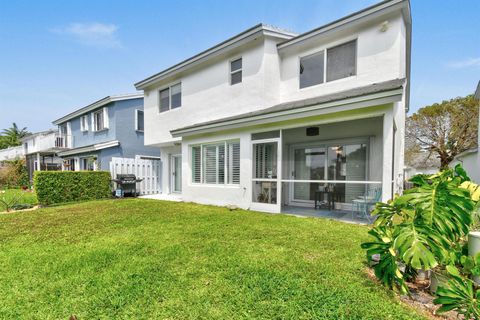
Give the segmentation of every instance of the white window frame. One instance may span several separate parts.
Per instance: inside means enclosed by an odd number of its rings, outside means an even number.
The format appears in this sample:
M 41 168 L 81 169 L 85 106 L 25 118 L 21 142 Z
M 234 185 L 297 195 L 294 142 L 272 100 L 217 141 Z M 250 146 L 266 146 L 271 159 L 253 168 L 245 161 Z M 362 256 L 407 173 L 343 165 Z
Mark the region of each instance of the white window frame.
M 144 110 L 138 109 L 136 109 L 135 112 L 135 130 L 139 132 L 144 132 L 145 126 L 145 115 Z M 138 116 L 139 112 L 142 112 L 144 116 L 143 118 L 144 120 L 143 126 L 143 130 L 140 130 L 138 124 Z
M 96 132 L 102 131 L 107 129 L 109 129 L 105 127 L 105 109 L 99 109 L 99 110 L 92 112 L 92 117 L 93 131 Z M 100 129 L 99 124 L 98 122 L 97 124 L 97 120 L 96 116 L 97 114 L 101 114 L 102 116 L 102 126 Z
M 335 43 L 327 47 L 325 47 L 320 50 L 312 51 L 298 57 L 298 64 L 297 62 L 298 68 L 297 72 L 298 78 L 298 88 L 300 91 L 303 90 L 334 82 L 339 81 L 357 76 L 358 72 L 358 38 L 355 37 L 351 39 L 345 40 L 340 41 L 342 42 Z M 350 76 L 329 81 L 327 81 L 327 54 L 328 50 L 336 47 L 354 41 L 356 42 L 355 55 L 355 74 Z M 323 61 L 324 59 L 323 68 L 323 82 L 318 84 L 313 85 L 304 87 L 300 87 L 300 79 L 301 59 L 320 53 L 323 52 Z
M 232 59 L 229 60 L 229 82 L 231 86 L 243 83 L 243 58 L 241 55 L 240 57 L 236 57 Z M 240 72 L 242 73 L 241 81 L 237 83 L 234 84 L 232 83 L 233 75 Z M 232 63 L 238 60 L 241 60 L 241 68 L 236 70 L 232 71 Z
M 191 169 L 190 174 L 190 182 L 195 185 L 218 186 L 226 186 L 239 187 L 241 184 L 241 174 L 239 174 L 239 179 L 238 183 L 229 183 L 230 179 L 229 174 L 228 159 L 227 155 L 228 151 L 228 145 L 232 143 L 238 143 L 240 148 L 239 153 L 241 153 L 240 139 L 232 139 L 228 140 L 198 144 L 193 144 L 189 146 L 189 150 L 190 154 L 189 160 Z M 204 171 L 204 147 L 209 146 L 218 146 L 222 145 L 223 143 L 224 149 L 224 182 L 219 184 L 218 179 L 219 181 L 218 172 L 219 174 L 218 165 L 218 148 L 217 151 L 217 160 L 216 164 L 217 168 L 217 174 L 216 179 L 217 183 L 209 183 L 205 182 Z M 200 147 L 200 182 L 193 181 L 193 175 L 194 165 L 192 156 L 194 147 Z M 241 159 L 239 162 L 239 172 L 241 172 Z
M 160 88 L 158 91 L 158 112 L 161 113 L 162 113 L 174 110 L 182 107 L 183 103 L 183 90 L 182 83 L 181 81 L 179 82 L 173 83 L 165 87 Z M 172 99 L 171 88 L 178 85 L 180 85 L 180 93 L 182 101 L 181 102 L 180 106 L 172 109 Z M 169 109 L 164 111 L 161 111 L 161 103 L 160 92 L 168 89 L 169 97 Z
M 88 115 L 84 115 L 80 117 L 80 123 L 81 131 L 84 132 L 88 131 L 89 129 L 89 122 Z

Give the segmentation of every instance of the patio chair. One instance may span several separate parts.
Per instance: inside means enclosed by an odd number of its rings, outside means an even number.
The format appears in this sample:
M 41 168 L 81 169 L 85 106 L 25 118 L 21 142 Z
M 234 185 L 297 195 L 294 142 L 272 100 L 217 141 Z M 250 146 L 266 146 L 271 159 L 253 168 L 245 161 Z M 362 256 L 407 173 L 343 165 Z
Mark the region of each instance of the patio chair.
M 371 218 L 370 213 L 370 207 L 376 204 L 380 200 L 381 196 L 381 188 L 375 188 L 367 191 L 365 195 L 357 198 L 352 201 L 352 219 L 355 212 L 362 218 L 366 218 L 369 223 Z

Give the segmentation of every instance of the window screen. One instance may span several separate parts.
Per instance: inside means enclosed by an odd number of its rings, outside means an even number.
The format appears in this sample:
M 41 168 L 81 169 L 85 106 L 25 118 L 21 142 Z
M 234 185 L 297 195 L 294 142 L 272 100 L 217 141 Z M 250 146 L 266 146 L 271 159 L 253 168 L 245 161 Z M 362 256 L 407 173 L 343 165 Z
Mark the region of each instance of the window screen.
M 137 110 L 137 130 L 140 131 L 144 131 L 144 112 L 140 110 Z
M 331 81 L 355 75 L 356 73 L 356 40 L 354 40 L 334 47 L 327 50 L 327 81 Z
M 242 58 L 238 59 L 233 61 L 232 60 L 230 64 L 231 80 L 230 78 L 231 85 L 232 85 L 243 82 L 242 81 Z
M 168 88 L 163 90 L 162 89 L 159 93 L 160 99 L 160 112 L 164 112 L 169 110 L 170 108 L 170 102 L 169 93 L 170 89 Z
M 171 109 L 177 108 L 181 106 L 182 101 L 181 100 L 181 84 L 176 84 L 178 85 L 175 85 L 170 88 L 171 92 Z
M 324 51 L 317 53 L 304 57 L 300 58 L 300 88 L 303 88 L 323 83 L 324 81 Z

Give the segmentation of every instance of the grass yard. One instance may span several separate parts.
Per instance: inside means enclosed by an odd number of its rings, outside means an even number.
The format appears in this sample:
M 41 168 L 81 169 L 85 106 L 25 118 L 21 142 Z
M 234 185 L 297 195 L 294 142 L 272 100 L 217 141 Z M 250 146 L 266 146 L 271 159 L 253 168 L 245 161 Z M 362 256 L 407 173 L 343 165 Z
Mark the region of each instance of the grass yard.
M 1 193 L 4 190 L 0 191 L 0 201 L 2 199 L 8 201 L 6 202 L 10 202 L 12 198 L 17 198 L 18 200 L 18 204 L 25 204 L 36 205 L 38 201 L 37 200 L 36 194 L 33 192 L 26 191 L 19 189 L 7 189 L 6 188 L 5 193 Z M 0 212 L 1 212 L 6 210 L 5 206 L 1 201 L 0 203 Z
M 305 219 L 282 215 L 274 215 L 190 204 L 136 199 L 125 199 L 88 202 L 21 213 L 14 213 L 0 216 L 0 319 L 67 319 L 73 313 L 80 319 L 299 319 L 422 319 L 415 311 L 403 305 L 389 292 L 373 282 L 364 273 L 364 254 L 358 245 L 367 238 L 366 227 L 313 218 Z

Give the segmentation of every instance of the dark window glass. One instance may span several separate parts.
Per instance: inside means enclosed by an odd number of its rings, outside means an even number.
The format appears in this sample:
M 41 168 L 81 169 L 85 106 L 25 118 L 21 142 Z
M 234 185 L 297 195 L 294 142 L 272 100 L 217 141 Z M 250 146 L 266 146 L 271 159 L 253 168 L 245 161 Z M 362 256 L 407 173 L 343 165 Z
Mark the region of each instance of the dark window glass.
M 142 131 L 144 131 L 144 112 L 139 110 L 137 112 L 137 130 Z
M 170 88 L 171 92 L 171 109 L 177 108 L 180 107 L 182 102 L 181 97 L 181 84 L 176 84 L 178 85 L 175 85 Z
M 300 58 L 300 88 L 303 88 L 323 83 L 324 75 L 324 51 L 305 57 Z
M 230 79 L 231 85 L 232 85 L 243 82 L 242 81 L 242 58 L 235 60 L 230 62 L 230 73 L 231 78 Z
M 162 89 L 159 93 L 160 97 L 160 112 L 168 111 L 170 108 L 170 102 L 169 93 L 170 89 L 168 88 L 163 90 Z
M 355 75 L 356 73 L 356 40 L 346 43 L 342 44 L 327 50 L 327 81 L 331 81 Z
M 231 85 L 232 85 L 243 82 L 242 81 L 242 71 L 238 71 L 236 72 L 231 74 Z
M 241 69 L 242 67 L 242 58 L 235 60 L 231 62 L 231 72 L 233 72 Z

